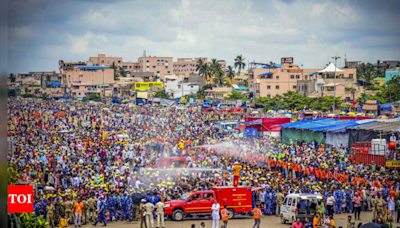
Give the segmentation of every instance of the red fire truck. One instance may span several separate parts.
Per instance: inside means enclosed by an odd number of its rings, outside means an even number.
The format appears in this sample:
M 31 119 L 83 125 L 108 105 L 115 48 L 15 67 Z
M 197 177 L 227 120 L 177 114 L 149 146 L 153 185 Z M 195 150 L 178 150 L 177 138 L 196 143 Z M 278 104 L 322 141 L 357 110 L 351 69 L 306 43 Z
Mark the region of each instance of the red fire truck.
M 224 186 L 220 186 L 218 187 L 213 187 L 212 190 L 208 190 L 194 191 L 183 195 L 180 200 L 173 200 L 165 202 L 165 213 L 173 220 L 180 221 L 189 215 L 211 215 L 212 211 L 211 208 L 216 198 L 217 199 L 221 210 L 227 205 L 229 219 L 233 218 L 235 214 L 242 212 L 252 212 L 252 192 L 260 190 L 261 188 L 242 187 Z
M 187 163 L 186 158 L 174 157 L 170 157 L 172 158 L 160 158 L 156 160 L 156 162 L 155 167 L 164 168 L 172 168 L 170 167 L 177 168 L 185 168 L 187 167 Z

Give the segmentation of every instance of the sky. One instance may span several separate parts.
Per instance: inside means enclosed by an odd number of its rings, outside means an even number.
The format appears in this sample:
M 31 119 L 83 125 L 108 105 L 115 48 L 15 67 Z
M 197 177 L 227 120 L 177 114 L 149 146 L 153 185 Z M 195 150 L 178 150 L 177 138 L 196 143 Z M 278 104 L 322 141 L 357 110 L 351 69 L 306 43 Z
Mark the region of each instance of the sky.
M 294 57 L 294 64 L 302 64 L 304 68 L 321 68 L 336 55 L 342 57 L 336 65 L 344 67 L 344 55 L 350 61 L 376 62 L 378 60 L 400 60 L 400 1 L 394 0 L 209 0 L 71 0 L 64 1 L 44 0 L 14 0 L 8 2 L 8 71 L 15 73 L 34 71 L 58 71 L 58 61 L 85 61 L 100 54 L 116 57 L 123 57 L 123 61 L 137 62 L 137 58 L 143 56 L 143 49 L 150 56 L 160 56 L 179 58 L 207 57 L 226 61 L 228 65 L 233 65 L 236 55 L 242 55 L 248 61 L 280 63 L 280 57 Z

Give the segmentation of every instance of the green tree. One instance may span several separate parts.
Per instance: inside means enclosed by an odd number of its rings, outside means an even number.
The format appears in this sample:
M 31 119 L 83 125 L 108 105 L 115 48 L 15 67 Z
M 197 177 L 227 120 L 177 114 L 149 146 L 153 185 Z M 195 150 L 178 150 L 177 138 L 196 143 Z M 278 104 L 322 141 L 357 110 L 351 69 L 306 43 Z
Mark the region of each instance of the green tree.
M 244 82 L 244 86 L 246 87 L 250 86 L 248 84 L 248 79 L 245 79 Z
M 204 78 L 205 76 L 206 81 L 209 77 L 210 79 L 212 74 L 209 64 L 206 63 L 202 65 L 199 71 L 199 74 L 203 76 Z
M 241 56 L 243 55 L 238 55 L 235 59 L 234 68 L 238 68 L 238 74 L 240 75 L 241 70 L 244 70 L 246 66 L 246 63 L 243 61 L 246 59 Z
M 153 83 L 154 82 L 158 80 L 157 79 L 161 78 L 157 75 L 153 75 L 152 78 Z
M 119 75 L 123 77 L 127 77 L 127 73 L 124 69 L 123 67 L 119 67 Z
M 377 77 L 381 77 L 381 62 L 378 58 L 377 62 L 376 71 L 376 75 Z
M 214 74 L 214 76 L 218 73 L 216 72 L 220 72 L 222 70 L 221 66 L 222 65 L 218 63 L 217 59 L 213 58 L 214 59 L 211 59 L 210 69 L 212 73 L 213 76 Z
M 246 99 L 246 96 L 242 94 L 241 93 L 241 92 L 234 90 L 232 90 L 232 92 L 227 94 L 226 99 L 229 100 L 242 100 Z
M 14 73 L 10 73 L 8 79 L 9 80 L 11 81 L 9 82 L 15 82 L 16 80 L 16 75 Z
M 165 91 L 165 88 L 164 90 L 160 90 L 155 92 L 153 96 L 154 97 L 160 98 L 164 98 L 168 99 L 169 98 L 169 94 Z
M 232 66 L 228 66 L 226 70 L 227 78 L 231 79 L 230 80 L 231 85 L 233 83 L 233 79 L 235 76 L 235 72 Z
M 102 99 L 102 98 L 99 94 L 95 93 L 91 93 L 90 95 L 85 98 L 84 97 L 84 101 L 90 100 L 95 101 L 101 101 Z
M 375 77 L 375 72 L 369 69 L 362 75 L 362 79 L 365 80 L 365 81 L 370 83 Z
M 216 72 L 215 76 L 213 80 L 213 81 L 217 86 L 218 87 L 223 86 L 221 85 L 225 84 L 226 80 L 225 79 L 225 72 L 221 70 L 217 72 Z
M 111 67 L 114 71 L 114 80 L 118 80 L 118 71 L 117 73 L 118 67 L 115 63 L 114 61 L 110 66 L 110 69 Z
M 16 90 L 14 89 L 8 89 L 8 97 L 15 97 L 16 95 Z
M 199 72 L 201 68 L 202 68 L 204 64 L 207 64 L 205 63 L 204 63 L 203 59 L 199 58 L 197 61 L 196 70 L 196 72 Z

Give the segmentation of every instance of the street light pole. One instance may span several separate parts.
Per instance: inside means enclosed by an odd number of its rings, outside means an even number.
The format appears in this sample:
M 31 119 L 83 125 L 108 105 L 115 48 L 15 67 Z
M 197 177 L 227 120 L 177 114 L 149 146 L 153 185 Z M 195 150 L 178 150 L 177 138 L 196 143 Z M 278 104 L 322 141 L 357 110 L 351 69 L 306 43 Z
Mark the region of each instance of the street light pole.
M 105 103 L 105 88 L 104 84 L 105 86 L 104 81 L 104 67 L 102 71 L 103 71 L 103 100 Z
M 335 114 L 335 100 L 336 84 L 336 69 L 337 59 L 341 58 L 338 56 L 333 56 L 335 57 L 331 57 L 335 60 L 335 65 L 334 80 L 334 93 L 333 108 L 333 114 Z

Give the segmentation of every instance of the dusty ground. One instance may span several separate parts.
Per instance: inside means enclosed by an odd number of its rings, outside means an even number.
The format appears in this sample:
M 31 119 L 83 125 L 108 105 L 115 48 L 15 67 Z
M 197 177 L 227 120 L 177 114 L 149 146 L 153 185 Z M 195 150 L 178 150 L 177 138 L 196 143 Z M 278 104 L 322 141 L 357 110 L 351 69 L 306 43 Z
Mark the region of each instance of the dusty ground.
M 205 228 L 211 228 L 212 224 L 212 219 L 196 218 L 190 218 L 180 222 L 165 220 L 165 228 L 191 228 L 191 224 L 195 224 L 197 228 L 199 227 L 201 222 L 205 222 Z M 228 228 L 251 228 L 254 223 L 252 216 L 238 216 L 228 222 Z M 261 219 L 261 223 L 260 227 L 285 228 L 290 228 L 290 224 L 281 224 L 280 219 L 274 216 L 263 216 Z M 130 222 L 130 223 L 124 221 L 122 222 L 115 222 L 107 223 L 107 227 L 118 227 L 122 228 L 135 227 L 140 227 L 139 221 Z M 337 228 L 341 226 L 345 228 L 347 227 L 347 216 L 351 214 L 342 214 L 338 215 L 334 214 L 334 219 Z M 356 223 L 357 228 L 358 223 L 362 222 L 364 224 L 372 221 L 372 217 L 371 219 L 372 213 L 370 212 L 361 212 L 361 221 L 357 220 Z M 393 223 L 393 227 L 397 227 L 397 223 Z M 94 227 L 91 225 L 85 225 L 84 227 Z M 97 224 L 97 227 L 101 227 L 103 224 Z M 223 224 L 221 220 L 219 226 Z M 156 219 L 154 224 L 156 228 Z M 352 214 L 352 218 L 354 218 L 354 214 Z M 397 215 L 395 215 L 395 219 L 397 219 Z M 75 226 L 70 225 L 71 228 Z

